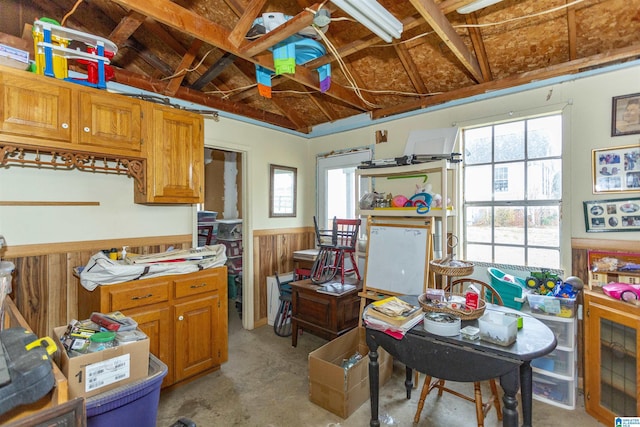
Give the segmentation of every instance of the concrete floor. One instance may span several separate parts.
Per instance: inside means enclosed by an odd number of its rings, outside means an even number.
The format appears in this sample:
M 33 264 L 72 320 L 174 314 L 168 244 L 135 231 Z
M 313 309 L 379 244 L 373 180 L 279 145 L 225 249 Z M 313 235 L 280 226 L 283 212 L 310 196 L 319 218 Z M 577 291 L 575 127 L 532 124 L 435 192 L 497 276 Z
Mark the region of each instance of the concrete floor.
M 157 423 L 158 427 L 169 427 L 180 417 L 190 418 L 199 427 L 235 426 L 282 427 L 316 426 L 321 427 L 361 427 L 369 425 L 370 408 L 368 400 L 346 420 L 308 401 L 308 353 L 328 342 L 305 331 L 299 339 L 297 348 L 291 347 L 291 339 L 276 336 L 269 325 L 250 331 L 243 329 L 238 315 L 230 300 L 229 327 L 229 361 L 218 371 L 173 390 L 161 392 Z M 393 376 L 380 392 L 380 420 L 382 426 L 412 426 L 420 391 L 415 389 L 410 400 L 406 399 L 404 384 L 404 366 L 395 361 Z M 473 404 L 446 393 L 440 399 L 435 392 L 427 397 L 418 426 L 442 426 L 471 427 L 476 425 L 475 409 Z M 599 427 L 603 425 L 585 413 L 583 405 L 583 395 L 578 394 L 578 409 L 571 411 L 533 400 L 533 426 L 538 427 L 559 427 L 566 426 Z M 485 427 L 496 427 L 502 425 L 492 408 L 485 421 Z M 472 393 L 472 385 L 447 382 L 460 390 Z

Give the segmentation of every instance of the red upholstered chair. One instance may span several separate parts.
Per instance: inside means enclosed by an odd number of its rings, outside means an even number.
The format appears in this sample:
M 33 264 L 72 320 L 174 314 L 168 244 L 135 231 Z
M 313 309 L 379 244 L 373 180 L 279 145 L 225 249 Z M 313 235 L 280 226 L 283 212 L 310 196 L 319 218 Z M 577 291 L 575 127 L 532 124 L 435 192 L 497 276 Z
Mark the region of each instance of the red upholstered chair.
M 426 376 L 422 389 L 421 394 L 416 413 L 414 417 L 414 423 L 418 423 L 427 395 L 433 390 L 438 389 L 438 396 L 442 396 L 443 392 L 447 392 L 461 398 L 474 403 L 476 407 L 477 425 L 480 427 L 484 426 L 484 420 L 491 407 L 495 405 L 498 420 L 502 420 L 502 414 L 497 385 L 495 379 L 488 380 L 492 395 L 486 402 L 483 402 L 481 390 L 481 382 L 474 382 L 474 393 L 473 397 L 464 394 L 446 387 L 445 381 L 440 379 L 434 379 L 430 376 Z M 499 305 L 503 305 L 503 300 L 495 289 L 490 285 L 482 281 L 470 278 L 462 278 L 452 282 L 445 287 L 445 292 L 450 292 L 462 295 L 469 285 L 473 284 L 480 292 L 480 297 L 487 302 Z

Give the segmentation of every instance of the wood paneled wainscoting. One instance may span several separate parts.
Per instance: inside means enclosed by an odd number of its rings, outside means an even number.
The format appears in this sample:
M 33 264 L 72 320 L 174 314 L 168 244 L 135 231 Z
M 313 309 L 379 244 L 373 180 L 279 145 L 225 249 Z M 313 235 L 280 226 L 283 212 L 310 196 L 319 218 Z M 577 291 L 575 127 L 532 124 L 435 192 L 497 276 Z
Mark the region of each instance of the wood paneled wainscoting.
M 293 271 L 293 252 L 308 249 L 315 247 L 315 231 L 313 227 L 260 230 L 253 230 L 253 256 L 254 316 L 254 326 L 259 327 L 267 324 L 267 277 L 273 275 L 275 271 L 281 274 Z
M 177 249 L 186 249 L 191 247 L 192 235 L 175 235 L 171 236 L 143 237 L 138 238 L 42 244 L 15 246 L 7 246 L 3 259 L 14 263 L 16 268 L 13 279 L 13 290 L 11 295 L 16 305 L 31 328 L 39 336 L 51 335 L 54 327 L 64 325 L 73 319 L 77 319 L 77 286 L 79 279 L 73 275 L 74 267 L 86 265 L 91 256 L 100 250 L 114 248 L 121 250 L 126 244 L 130 253 L 146 254 L 166 251 L 171 246 Z

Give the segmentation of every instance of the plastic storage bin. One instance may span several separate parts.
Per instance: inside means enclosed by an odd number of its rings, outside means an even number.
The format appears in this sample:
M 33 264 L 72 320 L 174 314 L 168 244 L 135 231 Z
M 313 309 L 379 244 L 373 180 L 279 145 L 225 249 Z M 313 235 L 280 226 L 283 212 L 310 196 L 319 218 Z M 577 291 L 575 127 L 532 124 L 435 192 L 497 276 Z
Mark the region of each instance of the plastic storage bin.
M 568 409 L 575 409 L 575 393 L 576 385 L 574 380 L 556 377 L 549 375 L 545 375 L 538 372 L 533 372 L 532 384 L 533 398 L 550 404 Z
M 557 349 L 543 357 L 532 360 L 531 365 L 537 368 L 560 375 L 569 376 L 573 375 L 574 369 L 574 351 L 569 351 Z
M 547 296 L 531 294 L 526 296 L 532 313 L 550 316 L 557 316 L 567 318 L 572 318 L 575 314 L 575 308 L 576 298 L 562 298 L 551 296 Z
M 105 427 L 122 426 L 155 427 L 162 379 L 166 376 L 168 367 L 161 361 L 150 353 L 149 358 L 149 368 L 147 378 L 136 381 L 123 386 L 97 395 L 86 400 L 87 427 Z
M 218 234 L 219 239 L 242 239 L 242 219 L 221 219 L 217 221 L 219 223 Z
M 491 279 L 491 285 L 500 295 L 503 301 L 504 306 L 518 310 L 520 310 L 526 298 L 526 294 L 527 292 L 525 280 L 521 278 L 509 275 L 502 271 L 496 268 L 491 267 L 487 269 Z M 484 296 L 489 300 L 489 295 Z
M 517 319 L 514 317 L 505 315 L 504 313 L 486 312 L 478 321 L 480 332 L 480 339 L 486 341 L 503 346 L 508 346 L 516 341 L 517 329 Z

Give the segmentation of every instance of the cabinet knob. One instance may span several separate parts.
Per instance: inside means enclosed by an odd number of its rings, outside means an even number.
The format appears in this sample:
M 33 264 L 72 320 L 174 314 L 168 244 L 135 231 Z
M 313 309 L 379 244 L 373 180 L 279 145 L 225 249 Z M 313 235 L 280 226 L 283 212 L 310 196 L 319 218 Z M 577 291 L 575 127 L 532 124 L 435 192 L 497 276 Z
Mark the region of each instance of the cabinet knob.
M 88 127 L 84 127 L 83 130 L 85 133 L 89 133 L 90 132 L 90 128 Z
M 194 289 L 203 287 L 207 286 L 207 283 L 205 282 L 202 283 L 198 285 L 194 285 L 196 284 L 190 286 L 190 288 Z
M 178 318 L 179 322 L 180 321 L 184 320 L 184 316 L 180 315 Z
M 67 123 L 62 123 L 61 126 L 63 129 L 67 129 L 69 128 L 69 124 Z

